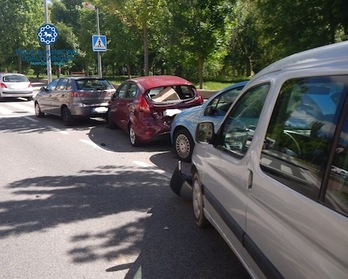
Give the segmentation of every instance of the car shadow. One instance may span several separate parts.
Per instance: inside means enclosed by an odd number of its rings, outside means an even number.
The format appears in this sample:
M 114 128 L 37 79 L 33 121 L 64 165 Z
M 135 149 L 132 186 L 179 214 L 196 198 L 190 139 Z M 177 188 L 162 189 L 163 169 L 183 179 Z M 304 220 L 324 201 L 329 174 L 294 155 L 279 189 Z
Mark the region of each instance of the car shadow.
M 69 233 L 67 249 L 66 253 L 72 262 L 80 267 L 101 261 L 108 263 L 103 272 L 114 273 L 116 278 L 120 278 L 119 273 L 127 274 L 123 278 L 141 278 L 145 279 L 158 278 L 249 278 L 241 264 L 219 235 L 214 229 L 202 230 L 196 227 L 193 220 L 191 205 L 178 198 L 169 190 L 167 177 L 145 168 L 137 167 L 109 165 L 102 165 L 92 169 L 82 169 L 74 175 L 40 176 L 14 181 L 4 186 L 13 198 L 0 201 L 0 218 L 2 225 L 0 239 L 45 231 L 69 224 L 77 227 Z M 139 216 L 135 221 L 122 220 L 122 214 L 130 214 L 131 211 Z M 99 225 L 94 227 L 87 226 L 79 227 L 80 223 L 88 220 Z M 100 224 L 106 219 L 113 224 L 106 229 Z

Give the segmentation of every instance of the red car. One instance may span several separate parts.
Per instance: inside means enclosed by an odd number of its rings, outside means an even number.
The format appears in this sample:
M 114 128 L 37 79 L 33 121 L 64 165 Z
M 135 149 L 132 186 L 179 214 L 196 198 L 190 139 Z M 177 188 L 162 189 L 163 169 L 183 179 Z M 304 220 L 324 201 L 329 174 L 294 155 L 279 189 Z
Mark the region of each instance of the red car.
M 129 79 L 121 84 L 109 102 L 109 108 L 108 115 L 109 127 L 117 126 L 125 131 L 129 134 L 129 139 L 132 146 L 136 146 L 142 143 L 151 141 L 169 133 L 171 123 L 175 115 L 185 108 L 201 105 L 204 99 L 199 94 L 197 90 L 192 83 L 180 77 L 164 75 L 162 76 L 148 76 Z

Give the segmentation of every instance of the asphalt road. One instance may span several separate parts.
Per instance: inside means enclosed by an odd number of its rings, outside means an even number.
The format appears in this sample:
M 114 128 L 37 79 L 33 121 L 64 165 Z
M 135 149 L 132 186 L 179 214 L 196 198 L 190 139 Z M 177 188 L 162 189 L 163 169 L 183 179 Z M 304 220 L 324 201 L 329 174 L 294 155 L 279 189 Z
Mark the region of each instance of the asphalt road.
M 180 199 L 169 189 L 169 181 L 177 161 L 168 141 L 159 142 L 136 148 L 130 146 L 126 134 L 119 130 L 109 130 L 102 119 L 78 122 L 76 126 L 66 128 L 58 117 L 35 118 L 32 101 L 0 101 L 0 148 L 1 152 L 0 169 L 0 278 L 32 279 L 45 278 L 141 278 L 147 279 L 167 278 L 249 278 L 244 268 L 214 228 L 200 229 L 194 225 L 191 204 Z

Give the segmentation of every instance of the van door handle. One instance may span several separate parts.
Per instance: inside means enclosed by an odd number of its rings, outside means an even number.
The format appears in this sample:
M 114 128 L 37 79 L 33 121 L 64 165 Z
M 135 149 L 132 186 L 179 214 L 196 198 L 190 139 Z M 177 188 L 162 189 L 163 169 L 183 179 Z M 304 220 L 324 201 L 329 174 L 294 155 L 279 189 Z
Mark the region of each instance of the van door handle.
M 253 180 L 253 174 L 252 170 L 248 169 L 249 173 L 248 180 L 248 189 L 251 189 L 252 188 Z

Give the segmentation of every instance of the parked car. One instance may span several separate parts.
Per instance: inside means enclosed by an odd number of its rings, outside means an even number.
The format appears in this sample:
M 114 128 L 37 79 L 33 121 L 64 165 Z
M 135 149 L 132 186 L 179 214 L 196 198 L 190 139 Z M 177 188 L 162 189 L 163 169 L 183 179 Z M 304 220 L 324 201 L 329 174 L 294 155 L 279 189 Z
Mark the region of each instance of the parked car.
M 17 98 L 21 97 L 25 98 L 29 101 L 32 100 L 33 96 L 33 88 L 31 83 L 25 75 L 16 73 L 0 73 L 0 99 Z
M 181 160 L 189 162 L 191 159 L 192 152 L 195 144 L 195 132 L 198 121 L 212 121 L 216 130 L 218 129 L 223 118 L 230 106 L 238 95 L 240 91 L 245 85 L 248 82 L 240 82 L 229 86 L 215 94 L 200 106 L 195 107 L 184 110 L 176 115 L 171 125 L 170 133 L 171 141 L 177 155 Z
M 195 149 L 192 156 L 191 175 L 183 173 L 180 161 L 173 175 L 170 186 L 175 193 L 186 198 L 192 198 L 195 223 L 201 228 L 210 224 L 215 227 L 235 253 L 253 278 L 348 278 L 348 180 L 337 177 L 333 169 L 348 170 L 348 138 L 348 41 L 299 53 L 276 62 L 258 73 L 244 88 L 227 113 L 219 129 L 215 134 L 213 122 L 202 122 L 197 125 Z
M 109 102 L 109 123 L 111 127 L 115 125 L 127 132 L 129 135 L 129 139 L 132 146 L 136 146 L 141 143 L 149 142 L 165 135 L 169 135 L 171 123 L 175 115 L 184 109 L 200 105 L 203 103 L 203 98 L 199 94 L 197 90 L 192 83 L 180 77 L 164 75 L 162 76 L 149 76 L 130 79 L 124 82 L 118 87 L 117 91 Z
M 75 118 L 87 118 L 99 116 L 107 117 L 108 106 L 108 102 L 113 94 L 116 90 L 110 82 L 104 79 L 89 77 L 63 77 L 52 81 L 47 87 L 42 87 L 34 99 L 35 113 L 37 117 L 41 117 L 45 114 L 49 114 L 61 116 L 65 125 L 73 125 Z

